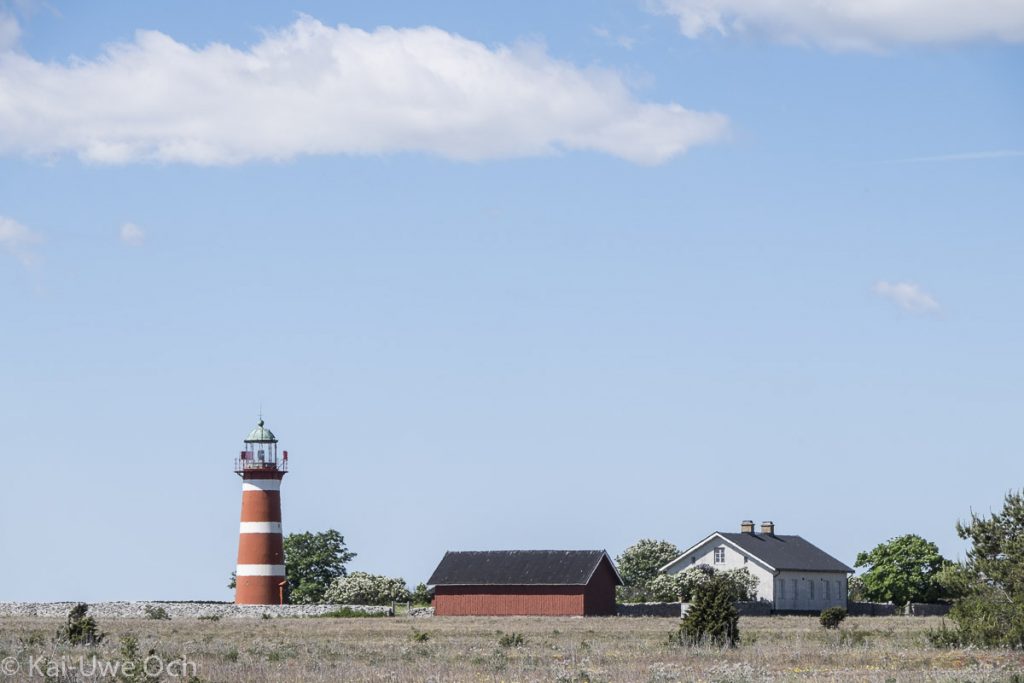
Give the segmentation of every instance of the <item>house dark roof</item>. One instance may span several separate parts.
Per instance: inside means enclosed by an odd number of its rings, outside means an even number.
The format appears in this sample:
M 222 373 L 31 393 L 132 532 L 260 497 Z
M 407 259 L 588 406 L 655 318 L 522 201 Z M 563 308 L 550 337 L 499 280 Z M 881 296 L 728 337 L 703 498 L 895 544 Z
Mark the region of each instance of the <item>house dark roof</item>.
M 717 532 L 722 536 L 752 555 L 778 570 L 822 571 L 839 572 L 853 572 L 854 570 L 799 536 L 791 535 L 772 535 L 757 533 Z
M 618 583 L 623 583 L 606 552 L 602 550 L 579 551 L 537 550 L 512 550 L 508 551 L 447 551 L 428 581 L 429 585 L 586 585 L 605 558 L 614 572 Z

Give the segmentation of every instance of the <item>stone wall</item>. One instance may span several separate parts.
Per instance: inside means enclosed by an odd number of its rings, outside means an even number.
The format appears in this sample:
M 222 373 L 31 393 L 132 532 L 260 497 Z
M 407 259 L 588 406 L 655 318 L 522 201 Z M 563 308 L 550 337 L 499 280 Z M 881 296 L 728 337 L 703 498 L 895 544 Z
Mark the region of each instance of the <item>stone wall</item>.
M 673 602 L 671 603 L 651 603 L 621 604 L 617 605 L 617 616 L 640 617 L 680 617 L 685 615 L 691 603 L 683 603 Z M 772 612 L 772 604 L 766 600 L 737 602 L 735 605 L 739 614 L 743 616 L 770 616 Z
M 766 600 L 758 600 L 754 601 L 747 601 L 737 602 L 735 605 L 740 616 L 771 616 L 773 613 L 773 606 L 771 602 Z
M 847 611 L 850 616 L 892 616 L 897 614 L 896 606 L 891 603 L 883 603 L 859 602 L 849 601 L 847 605 Z
M 232 603 L 202 602 L 103 602 L 90 604 L 89 614 L 97 618 L 148 618 L 147 607 L 151 609 L 161 608 L 172 618 L 186 618 L 215 617 L 233 619 L 243 618 L 281 617 L 290 618 L 315 617 L 346 607 L 359 612 L 392 616 L 394 612 L 390 606 L 372 606 L 325 604 L 321 605 L 236 605 Z M 63 618 L 77 602 L 58 602 L 54 603 L 0 603 L 0 616 L 33 616 Z
M 910 603 L 907 607 L 906 613 L 911 616 L 944 616 L 948 614 L 952 606 L 948 604 Z
M 673 617 L 678 618 L 682 615 L 681 607 L 681 603 L 675 602 L 671 603 L 651 603 L 617 604 L 617 615 L 631 617 Z

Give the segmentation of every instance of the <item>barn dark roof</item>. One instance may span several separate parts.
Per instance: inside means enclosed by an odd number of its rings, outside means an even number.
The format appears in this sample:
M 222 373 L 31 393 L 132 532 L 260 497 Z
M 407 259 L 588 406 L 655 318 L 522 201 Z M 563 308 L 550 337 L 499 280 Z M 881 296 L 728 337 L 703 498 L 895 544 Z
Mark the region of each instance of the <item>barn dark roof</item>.
M 587 585 L 603 559 L 607 560 L 621 585 L 621 579 L 606 552 L 602 550 L 574 551 L 550 550 L 510 550 L 506 551 L 447 551 L 428 581 L 429 585 Z
M 837 572 L 853 572 L 854 570 L 799 536 L 738 532 L 718 532 L 718 534 L 764 562 L 778 570 L 824 571 Z

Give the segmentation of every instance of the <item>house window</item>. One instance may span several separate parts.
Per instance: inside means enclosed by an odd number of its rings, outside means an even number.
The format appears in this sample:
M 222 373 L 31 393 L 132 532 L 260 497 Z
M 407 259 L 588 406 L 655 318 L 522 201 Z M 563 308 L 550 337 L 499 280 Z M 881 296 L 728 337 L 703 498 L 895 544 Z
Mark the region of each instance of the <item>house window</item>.
M 791 579 L 792 593 L 792 598 L 794 601 L 798 599 L 798 579 Z
M 779 591 L 778 599 L 781 601 L 786 599 L 785 592 L 785 579 L 779 579 L 778 584 L 778 593 Z
M 718 547 L 714 549 L 714 564 L 725 564 L 725 547 Z
M 824 582 L 825 590 L 825 597 L 826 601 L 831 601 L 831 585 L 827 580 Z
M 812 602 L 815 598 L 815 582 L 812 580 L 808 582 L 809 590 L 809 597 Z

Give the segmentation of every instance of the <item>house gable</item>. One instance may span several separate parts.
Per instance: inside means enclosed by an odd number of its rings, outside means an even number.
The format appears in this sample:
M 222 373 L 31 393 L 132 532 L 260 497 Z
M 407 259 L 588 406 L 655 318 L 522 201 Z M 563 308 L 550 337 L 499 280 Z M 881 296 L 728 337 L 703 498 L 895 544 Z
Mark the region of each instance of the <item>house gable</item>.
M 698 558 L 707 555 L 713 547 L 723 545 L 729 547 L 735 552 L 759 565 L 764 570 L 770 573 L 776 573 L 776 568 L 732 541 L 720 532 L 714 532 L 682 553 L 676 558 L 662 567 L 657 571 L 662 572 L 676 573 L 696 564 L 714 564 L 703 562 L 693 562 L 691 558 Z

